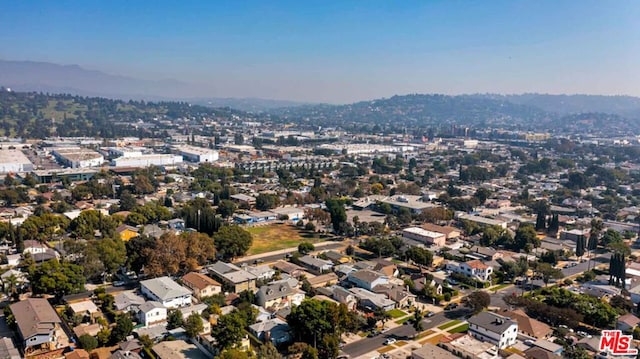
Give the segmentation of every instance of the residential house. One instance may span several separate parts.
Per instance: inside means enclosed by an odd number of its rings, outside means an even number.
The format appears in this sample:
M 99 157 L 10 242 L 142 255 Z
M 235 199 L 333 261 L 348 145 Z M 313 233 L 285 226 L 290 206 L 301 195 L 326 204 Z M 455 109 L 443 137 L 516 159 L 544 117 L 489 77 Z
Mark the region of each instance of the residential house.
M 222 289 L 222 285 L 213 279 L 204 274 L 196 272 L 190 272 L 182 277 L 182 282 L 184 286 L 192 290 L 194 297 L 200 300 L 204 297 L 209 297 L 221 293 Z
M 88 299 L 77 302 L 68 304 L 73 314 L 81 316 L 85 318 L 89 318 L 92 323 L 98 318 L 102 316 L 101 312 L 94 302 Z
M 634 328 L 640 324 L 640 318 L 631 313 L 629 313 L 619 317 L 617 321 L 616 329 L 629 333 L 633 331 Z
M 264 285 L 260 287 L 256 295 L 257 304 L 265 308 L 269 308 L 278 309 L 284 307 L 289 307 L 293 305 L 300 305 L 305 296 L 303 292 L 290 285 L 289 281 L 285 280 L 281 280 L 270 284 Z
M 280 260 L 271 265 L 274 269 L 291 276 L 295 278 L 299 278 L 305 272 L 304 268 L 293 263 L 288 262 Z
M 103 327 L 100 324 L 96 323 L 92 324 L 82 323 L 77 326 L 76 325 L 73 329 L 74 334 L 79 338 L 83 335 L 89 335 L 95 337 Z
M 249 331 L 260 340 L 264 342 L 270 341 L 277 346 L 291 341 L 292 339 L 289 326 L 284 320 L 278 318 L 274 318 L 266 321 L 260 322 L 249 326 Z
M 480 246 L 474 245 L 476 246 L 471 247 L 465 257 L 471 259 L 477 259 L 483 261 L 496 261 L 504 256 L 500 251 L 489 247 Z
M 336 251 L 330 250 L 332 251 L 326 251 L 322 253 L 327 259 L 332 261 L 333 263 L 337 265 L 349 263 L 352 259 L 348 256 L 343 254 Z
M 124 224 L 122 224 L 116 228 L 116 233 L 118 233 L 120 237 L 120 239 L 126 242 L 138 236 L 139 236 L 139 232 L 138 228 Z
M 403 238 L 414 240 L 423 243 L 430 245 L 434 245 L 440 247 L 445 246 L 446 242 L 446 235 L 442 233 L 431 231 L 418 227 L 410 227 L 403 230 L 402 233 Z
M 129 312 L 137 312 L 139 306 L 145 303 L 145 299 L 142 297 L 132 292 L 126 291 L 127 292 L 122 292 L 114 296 L 114 308 L 116 311 Z
M 21 291 L 25 290 L 29 285 L 29 281 L 25 273 L 23 272 L 12 269 L 10 269 L 0 275 L 0 280 L 2 283 L 2 288 L 4 292 Z
M 469 334 L 459 333 L 448 335 L 446 335 L 440 339 L 439 346 L 447 350 L 455 355 L 459 358 L 484 359 L 498 359 L 502 357 L 498 355 L 498 350 L 494 344 L 476 339 L 476 338 Z
M 77 348 L 70 352 L 64 354 L 64 359 L 90 359 L 90 355 L 86 350 Z
M 275 276 L 276 272 L 274 269 L 267 265 L 262 265 L 258 266 L 248 266 L 243 269 L 257 277 L 257 280 L 261 280 L 266 281 L 270 280 Z
M 412 294 L 407 288 L 400 286 L 389 284 L 384 285 L 379 285 L 374 287 L 373 290 L 374 293 L 384 294 L 388 299 L 392 300 L 396 303 L 396 307 L 401 308 L 407 308 L 413 305 L 416 301 L 416 295 Z
M 421 225 L 422 228 L 428 231 L 430 231 L 444 234 L 447 241 L 458 239 L 461 235 L 460 230 L 454 227 L 448 226 L 442 226 L 430 223 L 426 223 Z
M 518 324 L 516 321 L 492 312 L 487 312 L 485 311 L 473 316 L 468 320 L 469 324 L 469 334 L 482 341 L 489 342 L 495 345 L 500 349 L 506 348 L 515 344 L 518 333 Z
M 321 259 L 314 256 L 308 255 L 303 256 L 298 259 L 299 263 L 305 267 L 311 272 L 315 274 L 322 274 L 331 271 L 333 264 L 331 261 Z
M 557 344 L 548 340 L 543 339 L 539 339 L 531 343 L 531 348 L 525 352 L 528 358 L 532 357 L 545 358 L 557 358 L 561 357 L 564 349 L 562 345 Z
M 24 240 L 24 245 L 23 256 L 25 253 L 29 253 L 35 262 L 41 262 L 54 259 L 59 259 L 59 255 L 56 251 L 49 247 L 45 244 L 38 241 L 32 240 Z
M 69 339 L 60 325 L 62 322 L 55 310 L 45 298 L 30 298 L 10 305 L 11 312 L 13 313 L 18 331 L 18 336 L 21 341 L 25 357 L 29 357 L 54 351 L 63 350 L 69 345 Z
M 421 347 L 411 352 L 411 359 L 454 359 L 458 357 L 451 353 L 446 350 L 432 344 L 428 343 Z
M 354 293 L 342 287 L 338 286 L 333 286 L 331 291 L 331 297 L 335 300 L 341 304 L 345 304 L 349 310 L 355 310 L 358 304 L 358 300 Z
M 170 278 L 165 276 L 157 278 L 146 280 L 140 282 L 142 294 L 151 300 L 160 302 L 164 306 L 167 308 L 176 308 L 191 305 L 192 300 L 191 291 L 186 288 L 181 286 Z
M 396 304 L 393 300 L 388 299 L 385 294 L 378 294 L 370 291 L 363 288 L 352 288 L 348 290 L 354 295 L 358 303 L 358 306 L 368 311 L 372 312 L 378 309 L 386 311 L 390 310 L 395 308 Z
M 482 281 L 489 281 L 493 272 L 493 268 L 490 266 L 485 264 L 478 260 L 474 260 L 470 261 L 461 263 L 453 261 L 449 261 L 446 265 L 446 269 L 456 273 L 462 274 L 470 278 Z
M 208 357 L 194 345 L 183 340 L 175 340 L 171 341 L 164 341 L 154 345 L 152 348 L 153 353 L 157 359 L 204 359 Z
M 139 323 L 146 327 L 154 326 L 166 323 L 167 319 L 167 308 L 162 305 L 162 303 L 155 301 L 149 301 L 139 306 L 137 315 L 137 319 Z
M 257 277 L 254 275 L 240 268 L 233 264 L 219 261 L 207 267 L 211 275 L 221 281 L 225 285 L 229 287 L 234 293 L 239 293 L 246 290 L 255 291 Z
M 420 292 L 426 287 L 433 287 L 435 295 L 443 295 L 443 281 L 434 279 L 429 280 L 425 276 L 421 275 L 416 276 L 411 278 L 414 282 L 416 292 Z
M 245 208 L 249 209 L 255 206 L 256 202 L 256 198 L 255 197 L 243 194 L 234 194 L 230 196 L 231 200 L 236 202 L 241 208 Z
M 338 276 L 334 273 L 332 272 L 307 279 L 307 280 L 311 285 L 312 288 L 316 288 L 328 286 L 333 285 L 338 283 Z
M 370 291 L 375 287 L 380 285 L 384 285 L 389 282 L 389 278 L 381 273 L 369 270 L 363 269 L 351 273 L 347 276 L 347 280 L 352 283 L 358 287 L 366 289 Z
M 119 349 L 114 352 L 113 352 L 109 358 L 110 359 L 142 359 L 142 358 L 138 352 L 136 352 L 125 350 Z
M 389 260 L 381 258 L 372 260 L 372 262 L 376 264 L 374 265 L 373 270 L 381 273 L 385 275 L 390 278 L 399 276 L 399 272 L 397 264 Z
M 515 309 L 515 310 L 502 313 L 505 316 L 510 318 L 516 321 L 518 325 L 518 331 L 522 334 L 532 338 L 541 339 L 546 338 L 553 334 L 553 329 L 546 324 L 535 319 L 529 317 L 523 310 L 519 309 Z

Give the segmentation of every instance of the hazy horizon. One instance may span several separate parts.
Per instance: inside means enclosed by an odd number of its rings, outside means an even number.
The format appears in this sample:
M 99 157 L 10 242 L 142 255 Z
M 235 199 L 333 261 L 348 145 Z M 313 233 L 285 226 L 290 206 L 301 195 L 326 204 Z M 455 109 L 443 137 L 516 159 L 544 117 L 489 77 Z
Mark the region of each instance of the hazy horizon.
M 197 1 L 184 4 L 160 1 L 149 4 L 115 1 L 106 3 L 33 1 L 6 3 L 0 17 L 2 24 L 0 58 L 8 60 L 46 62 L 64 65 L 78 65 L 85 69 L 146 80 L 175 80 L 193 84 L 193 97 L 255 98 L 318 103 L 345 103 L 415 93 L 467 94 L 484 93 L 509 94 L 536 93 L 640 96 L 640 37 L 640 3 L 629 1 L 610 2 L 584 1 L 489 2 L 334 2 L 214 3 Z

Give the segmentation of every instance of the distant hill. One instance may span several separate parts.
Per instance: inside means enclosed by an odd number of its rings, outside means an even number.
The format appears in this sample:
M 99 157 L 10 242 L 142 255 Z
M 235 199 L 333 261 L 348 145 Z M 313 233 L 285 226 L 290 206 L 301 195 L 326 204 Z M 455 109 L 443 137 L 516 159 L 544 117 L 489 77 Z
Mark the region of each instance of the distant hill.
M 301 104 L 296 102 L 251 98 L 208 98 L 202 86 L 175 80 L 166 80 L 152 81 L 123 76 L 108 74 L 100 71 L 88 70 L 76 65 L 61 65 L 44 62 L 22 61 L 10 61 L 0 60 L 0 86 L 8 87 L 14 90 L 27 92 L 32 91 L 54 93 L 63 93 L 83 96 L 102 97 L 127 100 L 168 101 L 185 101 L 211 107 L 229 107 L 245 111 L 258 112 L 274 108 L 296 106 Z
M 269 119 L 268 115 L 252 114 L 228 108 L 216 108 L 194 105 L 184 102 L 171 102 L 127 101 L 95 97 L 87 97 L 65 94 L 47 94 L 31 92 L 17 92 L 0 89 L 0 136 L 31 138 L 43 138 L 51 136 L 95 136 L 107 138 L 133 136 L 162 138 L 167 137 L 166 130 L 171 128 L 182 130 L 184 134 L 192 133 L 196 134 L 213 135 L 211 127 L 202 126 L 203 119 L 212 119 L 230 121 L 259 121 Z
M 317 105 L 278 109 L 270 111 L 285 120 L 339 126 L 348 123 L 373 123 L 400 126 L 408 125 L 437 126 L 452 124 L 479 128 L 488 127 L 527 130 L 595 132 L 605 130 L 612 134 L 632 134 L 627 131 L 640 131 L 640 107 L 634 107 L 636 103 L 640 103 L 640 99 L 631 97 L 543 95 L 534 94 L 509 96 L 499 95 L 464 95 L 452 96 L 432 94 L 414 94 L 343 105 Z
M 550 112 L 562 114 L 597 113 L 607 113 L 636 118 L 640 118 L 640 98 L 628 96 L 611 96 L 589 95 L 560 95 L 538 94 L 522 94 L 520 95 L 480 95 L 480 97 L 505 100 L 515 104 L 525 105 L 535 107 Z

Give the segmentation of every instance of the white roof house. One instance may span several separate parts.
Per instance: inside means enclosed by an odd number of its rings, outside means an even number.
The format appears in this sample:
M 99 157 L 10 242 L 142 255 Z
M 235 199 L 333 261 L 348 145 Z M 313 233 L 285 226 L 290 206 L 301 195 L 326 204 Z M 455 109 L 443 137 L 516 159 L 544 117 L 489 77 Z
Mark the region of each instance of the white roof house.
M 142 294 L 152 300 L 158 301 L 168 308 L 177 308 L 191 305 L 191 290 L 181 286 L 167 276 L 147 280 L 140 282 Z

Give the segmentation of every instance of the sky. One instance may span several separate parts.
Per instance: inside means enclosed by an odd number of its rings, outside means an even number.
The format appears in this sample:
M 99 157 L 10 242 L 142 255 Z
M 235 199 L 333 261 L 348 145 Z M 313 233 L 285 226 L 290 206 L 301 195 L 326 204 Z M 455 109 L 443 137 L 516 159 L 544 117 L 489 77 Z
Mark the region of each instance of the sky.
M 0 9 L 0 59 L 42 61 L 60 64 L 77 64 L 88 69 L 145 79 L 173 79 L 191 83 L 202 97 L 253 97 L 310 102 L 344 103 L 411 93 L 575 93 L 640 96 L 640 0 L 597 1 L 583 0 L 441 1 L 379 0 L 299 1 L 163 1 L 33 0 L 29 1 L 4 1 Z

